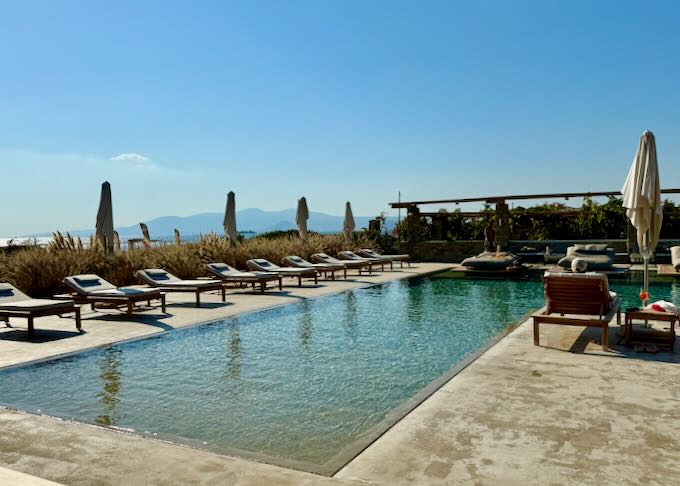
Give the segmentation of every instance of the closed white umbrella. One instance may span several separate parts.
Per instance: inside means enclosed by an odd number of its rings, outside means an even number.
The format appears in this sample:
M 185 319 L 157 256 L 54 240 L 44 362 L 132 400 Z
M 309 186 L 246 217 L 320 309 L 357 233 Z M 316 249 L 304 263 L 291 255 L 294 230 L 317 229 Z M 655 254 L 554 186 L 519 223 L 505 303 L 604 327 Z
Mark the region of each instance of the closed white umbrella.
M 306 239 L 308 235 L 307 222 L 309 218 L 309 212 L 305 196 L 298 200 L 298 203 L 296 217 L 296 221 L 298 228 L 299 234 L 302 239 Z
M 104 250 L 106 255 L 112 254 L 114 246 L 114 233 L 112 207 L 111 190 L 109 182 L 102 183 L 100 202 L 96 222 L 96 237 Z
M 351 207 L 349 200 L 346 204 L 345 217 L 343 225 L 343 230 L 345 238 L 349 241 L 352 239 L 352 235 L 355 229 L 355 223 Z
M 238 241 L 238 235 L 236 225 L 235 195 L 232 190 L 228 194 L 226 208 L 223 223 L 225 234 L 234 246 Z
M 663 208 L 661 198 L 655 138 L 652 132 L 646 131 L 642 134 L 636 154 L 621 192 L 623 196 L 623 205 L 626 209 L 626 214 L 631 223 L 637 229 L 637 241 L 640 253 L 644 261 L 644 277 L 642 301 L 645 305 L 648 297 L 648 268 L 649 258 L 653 255 L 659 239 L 663 214 Z

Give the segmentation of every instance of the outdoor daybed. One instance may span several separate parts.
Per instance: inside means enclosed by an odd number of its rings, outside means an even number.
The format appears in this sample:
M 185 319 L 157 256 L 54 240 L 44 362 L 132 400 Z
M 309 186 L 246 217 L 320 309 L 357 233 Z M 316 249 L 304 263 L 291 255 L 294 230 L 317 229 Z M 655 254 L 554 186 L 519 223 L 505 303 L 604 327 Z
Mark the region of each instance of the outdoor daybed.
M 279 290 L 282 290 L 282 277 L 268 272 L 242 272 L 224 263 L 217 262 L 213 263 L 209 263 L 205 266 L 209 272 L 226 283 L 250 284 L 254 288 L 259 283 L 261 292 L 265 291 L 267 287 L 267 282 L 272 281 L 278 281 Z
M 382 270 L 384 270 L 384 264 L 389 263 L 392 270 L 393 264 L 391 260 L 384 258 L 370 258 L 362 257 L 351 251 L 341 251 L 337 253 L 339 259 L 345 261 L 368 261 L 375 265 L 380 265 Z
M 156 287 L 165 293 L 176 292 L 190 292 L 195 294 L 196 303 L 196 307 L 200 307 L 200 293 L 216 290 L 221 292 L 222 302 L 226 301 L 226 291 L 223 283 L 212 280 L 184 280 L 177 277 L 162 269 L 143 269 L 136 272 L 137 277 L 142 281 L 152 287 Z
M 617 318 L 617 324 L 621 325 L 620 312 L 620 302 L 615 293 L 609 291 L 607 276 L 601 273 L 582 273 L 545 272 L 543 279 L 544 284 L 545 306 L 532 315 L 533 323 L 534 345 L 539 345 L 539 325 L 543 323 L 591 327 L 598 327 L 602 329 L 602 342 L 603 350 L 608 351 L 608 326 L 615 314 Z
M 573 261 L 578 259 L 585 263 L 587 270 L 595 271 L 596 270 L 611 270 L 613 266 L 615 254 L 613 249 L 607 248 L 607 244 L 578 244 L 568 247 L 566 256 L 562 258 L 558 261 L 558 265 L 565 269 L 571 269 Z
M 358 269 L 360 276 L 363 269 L 367 266 L 369 274 L 372 272 L 372 262 L 369 260 L 340 260 L 330 256 L 324 253 L 317 253 L 312 255 L 312 260 L 317 263 L 339 264 L 344 266 L 349 269 Z
M 392 254 L 386 255 L 380 254 L 370 249 L 362 249 L 357 251 L 360 256 L 368 258 L 384 258 L 388 259 L 392 261 L 398 261 L 403 269 L 404 262 L 408 262 L 407 263 L 410 268 L 411 262 L 410 255 L 406 254 Z
M 249 269 L 264 272 L 271 272 L 283 276 L 298 278 L 298 286 L 302 286 L 302 277 L 310 277 L 314 279 L 314 283 L 318 284 L 318 274 L 317 270 L 308 268 L 281 267 L 265 259 L 251 259 L 246 262 L 246 265 Z
M 343 271 L 345 279 L 347 276 L 347 270 L 346 266 L 340 264 L 320 263 L 311 263 L 296 255 L 293 255 L 284 257 L 282 263 L 297 268 L 312 268 L 323 274 L 327 277 L 330 272 L 332 280 L 335 280 L 335 273 L 338 271 Z
M 462 266 L 475 270 L 500 271 L 519 266 L 519 257 L 509 252 L 484 252 L 476 256 L 464 259 L 461 263 Z
M 84 274 L 66 277 L 63 282 L 70 291 L 68 297 L 78 304 L 90 304 L 93 311 L 96 307 L 96 304 L 105 304 L 115 307 L 127 307 L 127 314 L 131 314 L 136 303 L 145 301 L 150 305 L 151 300 L 160 300 L 162 312 L 165 313 L 165 296 L 161 294 L 158 289 L 150 289 L 130 287 L 116 287 L 109 282 L 94 274 Z
M 9 317 L 16 317 L 26 318 L 28 322 L 27 327 L 29 336 L 33 335 L 34 331 L 34 318 L 43 316 L 54 315 L 62 316 L 63 314 L 74 313 L 76 328 L 81 331 L 81 321 L 80 308 L 75 305 L 73 301 L 64 301 L 45 299 L 33 299 L 24 294 L 11 284 L 7 283 L 0 283 L 0 320 L 4 320 L 7 327 L 11 327 L 9 323 Z

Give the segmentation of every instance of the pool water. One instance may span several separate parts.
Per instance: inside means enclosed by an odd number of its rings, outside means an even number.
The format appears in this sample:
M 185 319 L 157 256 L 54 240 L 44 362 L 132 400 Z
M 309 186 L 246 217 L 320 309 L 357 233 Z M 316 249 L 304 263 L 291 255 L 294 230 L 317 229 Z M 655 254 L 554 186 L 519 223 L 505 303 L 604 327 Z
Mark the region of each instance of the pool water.
M 12 407 L 90 423 L 125 428 L 223 452 L 243 451 L 282 460 L 322 466 L 348 445 L 359 442 L 392 411 L 486 343 L 513 322 L 544 303 L 540 282 L 416 278 L 352 291 L 246 315 L 216 323 L 165 333 L 160 336 L 0 372 L 0 403 Z M 637 305 L 640 284 L 611 281 L 611 287 L 622 295 L 624 307 Z M 652 299 L 680 300 L 678 284 L 662 284 L 651 287 Z

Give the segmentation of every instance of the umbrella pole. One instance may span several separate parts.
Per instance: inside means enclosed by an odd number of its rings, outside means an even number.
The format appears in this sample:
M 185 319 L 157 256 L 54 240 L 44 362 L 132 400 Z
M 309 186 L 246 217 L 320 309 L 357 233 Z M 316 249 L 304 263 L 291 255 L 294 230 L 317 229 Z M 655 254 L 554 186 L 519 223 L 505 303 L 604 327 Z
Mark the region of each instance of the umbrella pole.
M 646 297 L 643 301 L 643 306 L 646 306 L 648 301 L 649 295 L 649 285 L 648 281 L 649 273 L 649 257 L 643 257 L 644 261 L 643 291 Z

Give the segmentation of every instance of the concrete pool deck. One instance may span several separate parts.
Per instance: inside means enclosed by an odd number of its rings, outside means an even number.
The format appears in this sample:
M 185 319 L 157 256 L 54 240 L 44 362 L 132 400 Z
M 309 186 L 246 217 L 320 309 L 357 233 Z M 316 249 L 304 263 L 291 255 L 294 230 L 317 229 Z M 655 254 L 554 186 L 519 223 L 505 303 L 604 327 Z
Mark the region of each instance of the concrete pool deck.
M 66 484 L 470 484 L 671 484 L 680 482 L 680 361 L 673 353 L 639 354 L 616 344 L 616 326 L 610 332 L 611 353 L 602 353 L 598 331 L 543 325 L 540 348 L 533 345 L 528 321 L 506 336 L 417 407 L 331 478 L 115 432 L 107 429 L 8 410 L 0 407 L 0 466 Z M 418 264 L 401 272 L 385 272 L 353 282 L 323 282 L 323 287 L 285 288 L 291 294 L 274 296 L 227 294 L 231 305 L 221 306 L 215 294 L 205 300 L 211 305 L 203 310 L 187 306 L 169 306 L 172 317 L 155 320 L 152 316 L 129 323 L 123 315 L 103 319 L 104 313 L 86 314 L 83 324 L 87 334 L 29 343 L 19 339 L 13 329 L 0 331 L 0 364 L 10 365 L 159 332 L 166 328 L 181 327 L 270 306 L 337 292 L 349 288 L 444 269 L 450 265 Z M 44 326 L 56 332 L 76 332 L 70 319 L 37 320 L 38 333 Z M 174 294 L 169 301 L 189 303 L 191 297 Z M 14 333 L 10 339 L 2 339 L 5 333 Z

